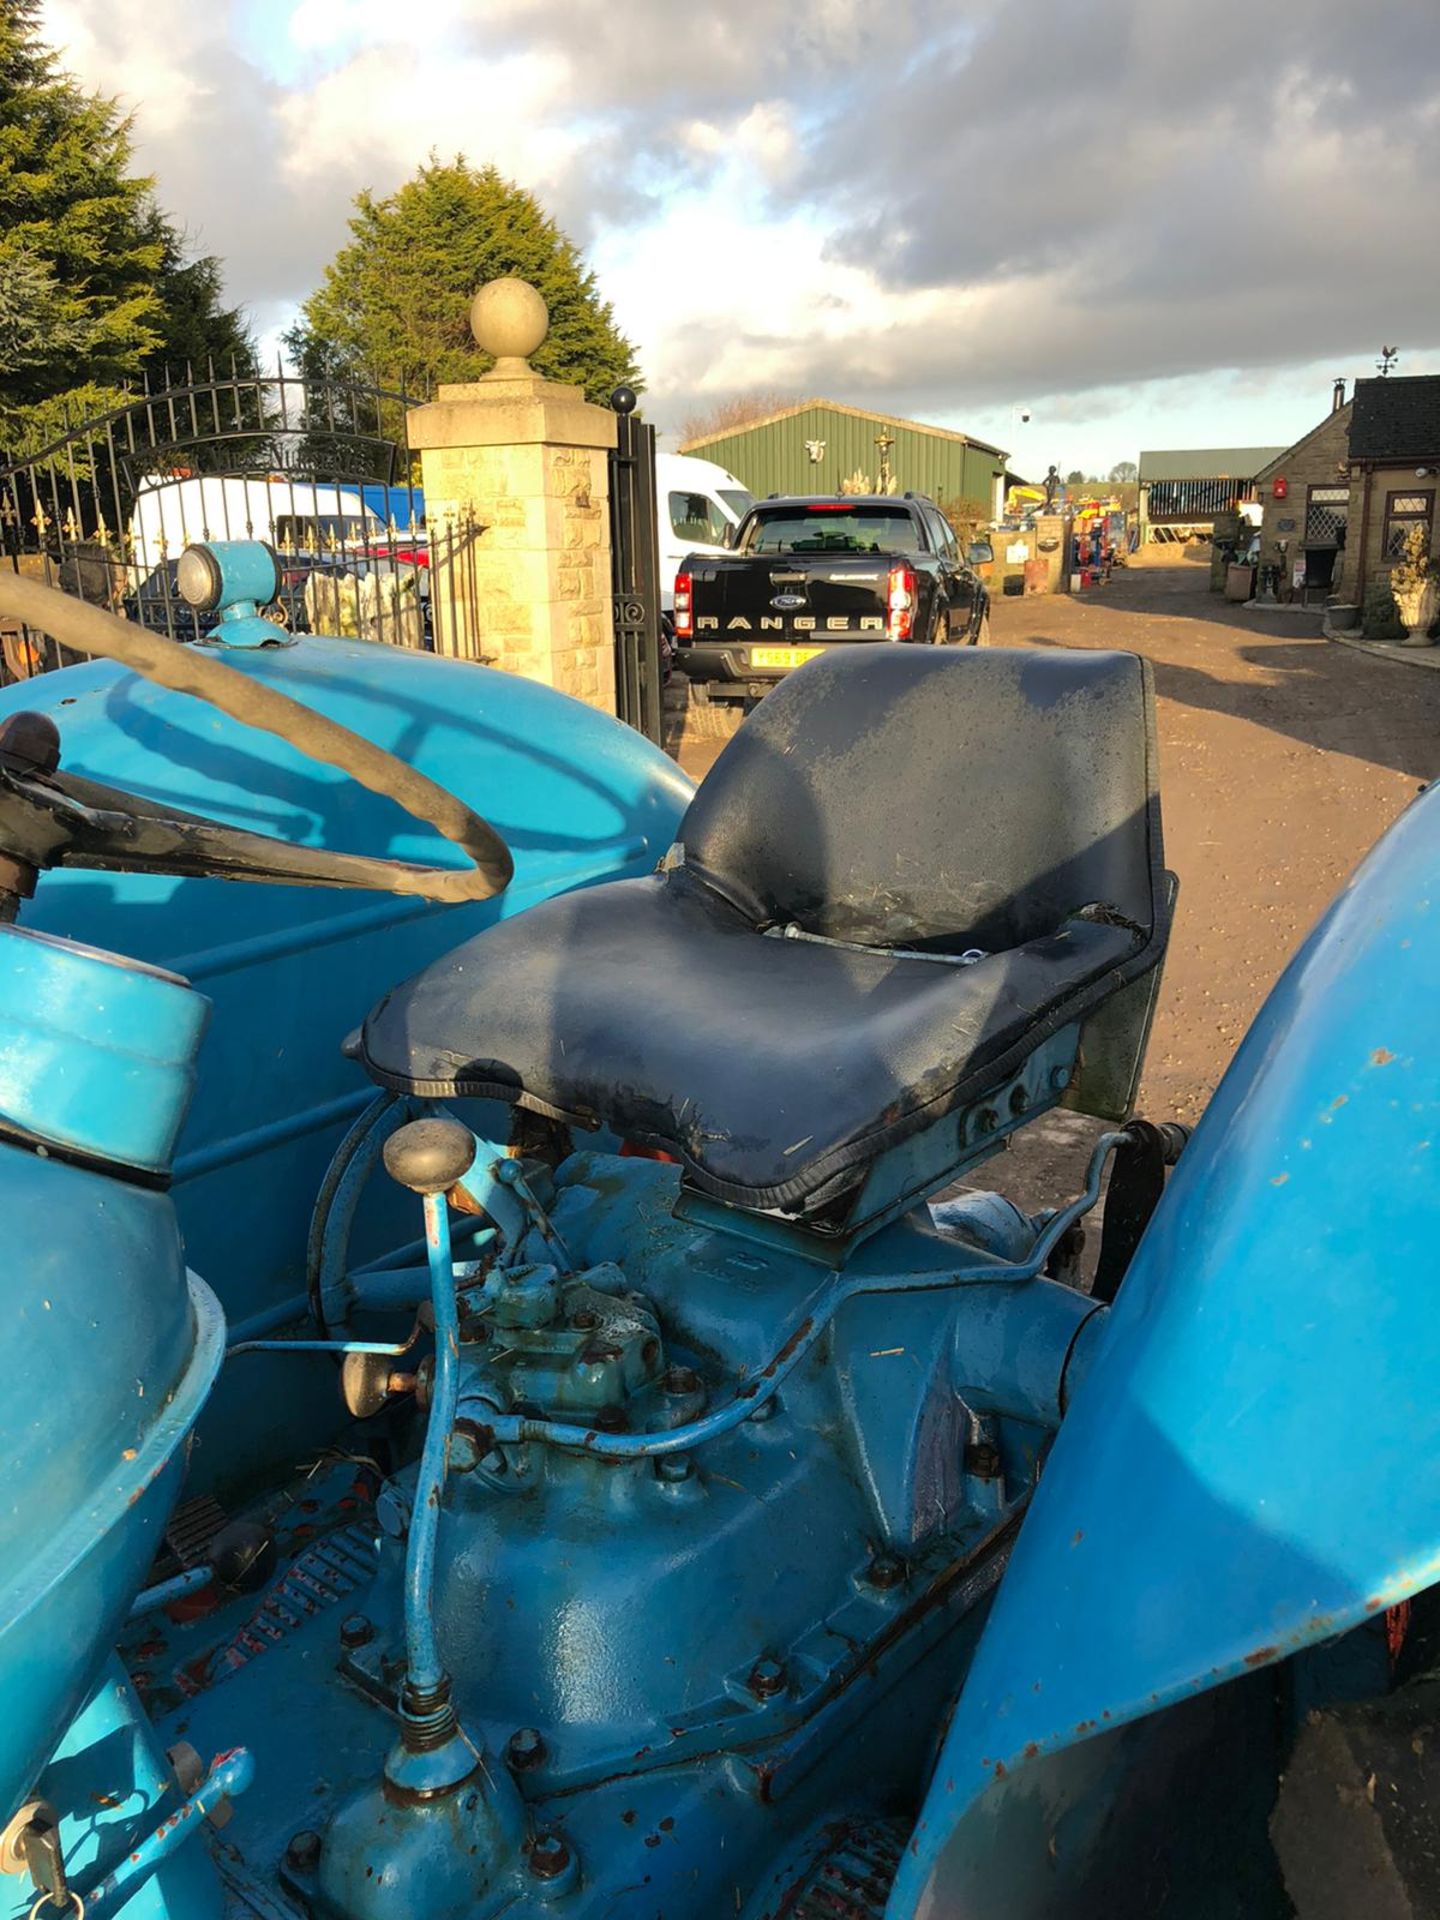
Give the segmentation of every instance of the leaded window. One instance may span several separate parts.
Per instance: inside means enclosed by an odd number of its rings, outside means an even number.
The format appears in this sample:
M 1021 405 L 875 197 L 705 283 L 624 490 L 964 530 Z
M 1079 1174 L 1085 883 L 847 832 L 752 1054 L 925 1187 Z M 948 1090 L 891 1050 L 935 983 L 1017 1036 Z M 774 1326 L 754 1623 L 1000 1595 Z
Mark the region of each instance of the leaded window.
M 1390 493 L 1387 498 L 1385 526 L 1384 557 L 1388 562 L 1404 559 L 1407 538 L 1412 528 L 1421 525 L 1429 536 L 1433 518 L 1434 490 Z
M 1348 515 L 1349 486 L 1310 486 L 1307 497 L 1306 545 L 1316 547 L 1338 546 L 1342 543 Z

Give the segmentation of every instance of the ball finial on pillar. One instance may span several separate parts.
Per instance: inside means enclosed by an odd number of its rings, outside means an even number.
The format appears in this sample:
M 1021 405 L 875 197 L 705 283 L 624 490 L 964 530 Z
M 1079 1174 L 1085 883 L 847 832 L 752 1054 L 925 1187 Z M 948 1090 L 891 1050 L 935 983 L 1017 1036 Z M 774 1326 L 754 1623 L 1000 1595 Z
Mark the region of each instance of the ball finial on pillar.
M 529 357 L 540 348 L 548 334 L 549 314 L 545 301 L 534 287 L 520 278 L 504 277 L 485 284 L 475 293 L 470 310 L 471 331 L 480 349 L 494 356 L 495 364 L 485 378 L 511 378 L 530 374 Z

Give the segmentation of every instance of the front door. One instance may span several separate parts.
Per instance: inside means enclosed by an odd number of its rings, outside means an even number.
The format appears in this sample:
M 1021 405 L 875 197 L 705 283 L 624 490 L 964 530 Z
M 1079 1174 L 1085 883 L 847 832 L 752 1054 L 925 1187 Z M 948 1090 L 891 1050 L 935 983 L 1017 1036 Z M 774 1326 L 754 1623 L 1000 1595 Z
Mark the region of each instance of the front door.
M 1308 487 L 1304 544 L 1306 589 L 1330 590 L 1341 568 L 1341 557 L 1346 541 L 1349 498 L 1349 486 L 1331 486 Z

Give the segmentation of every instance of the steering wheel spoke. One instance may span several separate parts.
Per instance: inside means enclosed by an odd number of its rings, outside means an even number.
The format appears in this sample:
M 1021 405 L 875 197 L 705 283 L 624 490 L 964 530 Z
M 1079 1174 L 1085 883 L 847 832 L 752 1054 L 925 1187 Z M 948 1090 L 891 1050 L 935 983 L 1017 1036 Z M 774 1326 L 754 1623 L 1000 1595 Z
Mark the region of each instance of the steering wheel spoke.
M 487 899 L 504 890 L 513 876 L 513 858 L 502 836 L 454 795 L 379 746 L 261 681 L 237 673 L 196 648 L 170 641 L 23 577 L 0 574 L 0 612 L 17 615 L 81 652 L 112 658 L 157 684 L 206 701 L 230 717 L 280 738 L 316 762 L 336 767 L 370 791 L 383 795 L 457 846 L 471 866 L 427 866 L 402 860 L 303 846 L 155 804 L 133 793 L 60 771 L 61 736 L 48 715 L 28 712 L 12 714 L 0 726 L 0 922 L 13 917 L 19 900 L 32 894 L 37 873 L 56 866 L 391 892 L 449 903 Z

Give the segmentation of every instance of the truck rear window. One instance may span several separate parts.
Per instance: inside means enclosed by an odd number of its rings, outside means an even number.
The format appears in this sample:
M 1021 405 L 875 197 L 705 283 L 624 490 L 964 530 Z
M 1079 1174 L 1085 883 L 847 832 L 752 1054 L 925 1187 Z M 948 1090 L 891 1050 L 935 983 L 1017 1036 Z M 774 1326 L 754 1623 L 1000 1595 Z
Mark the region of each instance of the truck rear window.
M 789 505 L 757 510 L 748 527 L 740 550 L 751 554 L 844 552 L 863 553 L 900 552 L 910 553 L 923 551 L 921 533 L 908 509 L 867 506 L 848 510 L 828 503 L 805 507 Z

